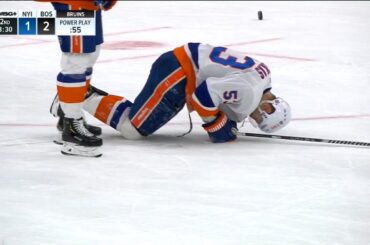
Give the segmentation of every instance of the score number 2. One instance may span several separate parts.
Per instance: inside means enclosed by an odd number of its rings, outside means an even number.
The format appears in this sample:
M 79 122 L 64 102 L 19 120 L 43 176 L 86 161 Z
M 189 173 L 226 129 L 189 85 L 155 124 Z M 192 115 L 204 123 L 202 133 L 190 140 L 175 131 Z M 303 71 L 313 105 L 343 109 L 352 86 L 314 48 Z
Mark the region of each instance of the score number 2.
M 45 26 L 43 30 L 46 32 L 51 31 L 49 29 L 50 23 L 48 21 L 44 21 L 43 23 Z

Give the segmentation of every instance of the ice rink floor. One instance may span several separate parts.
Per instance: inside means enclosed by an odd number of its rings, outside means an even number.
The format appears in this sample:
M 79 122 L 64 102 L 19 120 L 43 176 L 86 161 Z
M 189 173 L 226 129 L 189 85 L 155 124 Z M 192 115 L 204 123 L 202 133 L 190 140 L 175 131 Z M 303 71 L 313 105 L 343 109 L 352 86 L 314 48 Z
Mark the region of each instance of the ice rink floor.
M 192 112 L 194 128 L 191 134 L 181 138 L 175 136 L 186 132 L 190 126 L 185 110 L 155 134 L 142 141 L 126 141 L 115 131 L 89 116 L 87 121 L 103 127 L 103 156 L 99 158 L 66 157 L 60 153 L 60 147 L 52 143 L 56 130 L 56 119 L 49 114 L 49 107 L 56 91 L 56 76 L 59 71 L 60 53 L 56 36 L 0 36 L 0 245 L 370 245 L 370 148 L 342 146 L 241 137 L 235 142 L 224 144 L 212 144 L 203 130 L 198 115 Z M 273 91 L 291 103 L 294 120 L 278 134 L 287 135 L 370 142 L 370 2 L 310 2 L 186 1 L 144 2 L 120 1 L 112 11 L 104 13 L 105 43 L 96 66 L 92 83 L 98 87 L 133 100 L 143 86 L 153 61 L 162 53 L 189 42 L 199 42 L 225 46 L 241 51 L 267 64 L 272 72 Z M 19 10 L 51 9 L 50 4 L 25 1 L 0 1 L 0 10 L 14 9 Z M 244 132 L 259 132 L 247 123 L 240 130 Z M 259 21 L 256 14 L 261 10 L 265 20 Z

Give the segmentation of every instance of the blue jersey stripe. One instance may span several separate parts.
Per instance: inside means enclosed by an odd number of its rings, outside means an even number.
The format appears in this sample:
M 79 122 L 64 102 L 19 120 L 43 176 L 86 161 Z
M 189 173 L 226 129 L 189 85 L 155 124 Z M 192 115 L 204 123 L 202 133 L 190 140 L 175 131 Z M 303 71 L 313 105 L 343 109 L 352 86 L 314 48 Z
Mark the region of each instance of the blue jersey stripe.
M 67 4 L 61 3 L 57 3 L 53 2 L 52 5 L 53 5 L 55 10 L 60 11 L 66 11 L 70 10 L 69 7 L 69 5 Z
M 84 74 L 71 74 L 65 75 L 61 73 L 59 73 L 57 77 L 57 81 L 59 82 L 66 83 L 78 83 L 85 82 L 86 80 L 86 75 Z
M 204 80 L 196 89 L 195 94 L 199 101 L 203 106 L 211 108 L 215 107 L 215 106 L 210 95 L 208 89 L 207 84 Z
M 200 43 L 188 43 L 188 46 L 191 53 L 191 57 L 197 68 L 198 70 L 199 68 L 198 57 L 199 55 L 198 50 Z
M 93 68 L 91 66 L 89 69 L 88 67 L 85 73 L 86 76 L 91 76 L 93 72 Z
M 114 113 L 110 122 L 110 126 L 116 129 L 117 129 L 117 126 L 122 115 L 127 108 L 132 106 L 132 103 L 128 100 L 124 102 L 119 104 L 114 112 Z

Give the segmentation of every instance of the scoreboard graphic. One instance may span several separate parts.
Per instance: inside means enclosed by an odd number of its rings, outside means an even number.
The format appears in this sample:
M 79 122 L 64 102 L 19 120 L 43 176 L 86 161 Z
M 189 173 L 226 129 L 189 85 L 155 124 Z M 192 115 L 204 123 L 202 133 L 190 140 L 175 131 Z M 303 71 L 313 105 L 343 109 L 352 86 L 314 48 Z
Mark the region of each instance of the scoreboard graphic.
M 39 10 L 23 10 L 10 10 L 8 11 L 0 10 L 0 35 L 74 35 L 95 36 L 95 11 L 87 11 L 83 10 L 71 11 Z

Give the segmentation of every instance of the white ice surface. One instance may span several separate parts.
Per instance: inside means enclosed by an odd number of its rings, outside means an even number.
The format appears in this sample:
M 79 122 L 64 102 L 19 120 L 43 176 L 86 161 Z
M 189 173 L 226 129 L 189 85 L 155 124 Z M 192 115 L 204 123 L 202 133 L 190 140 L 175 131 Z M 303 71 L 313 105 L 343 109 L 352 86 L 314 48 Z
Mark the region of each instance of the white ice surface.
M 47 112 L 56 90 L 55 79 L 59 69 L 60 52 L 56 36 L 0 36 L 0 245 L 269 245 L 370 245 L 370 148 L 363 148 L 240 137 L 236 142 L 225 144 L 212 144 L 201 127 L 199 117 L 193 113 L 194 131 L 181 139 L 176 136 L 189 130 L 186 110 L 154 135 L 143 141 L 129 141 L 122 139 L 118 133 L 89 116 L 88 121 L 103 127 L 103 157 L 97 159 L 70 157 L 60 155 L 60 147 L 52 143 L 56 120 Z M 105 45 L 95 69 L 93 84 L 115 94 L 121 94 L 132 101 L 144 85 L 152 63 L 159 54 L 188 42 L 202 42 L 217 45 L 227 45 L 236 50 L 244 51 L 267 64 L 272 72 L 273 91 L 289 101 L 293 109 L 294 121 L 278 134 L 370 142 L 370 2 L 251 2 L 245 1 L 185 2 L 138 2 L 122 1 L 111 11 L 104 14 Z M 10 2 L 0 1 L 0 9 L 52 9 L 48 4 L 23 1 Z M 241 131 L 258 132 L 247 123 Z M 264 20 L 258 22 L 256 13 L 263 10 Z

